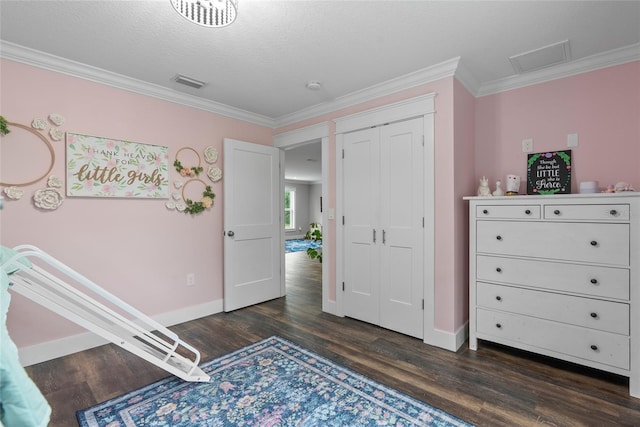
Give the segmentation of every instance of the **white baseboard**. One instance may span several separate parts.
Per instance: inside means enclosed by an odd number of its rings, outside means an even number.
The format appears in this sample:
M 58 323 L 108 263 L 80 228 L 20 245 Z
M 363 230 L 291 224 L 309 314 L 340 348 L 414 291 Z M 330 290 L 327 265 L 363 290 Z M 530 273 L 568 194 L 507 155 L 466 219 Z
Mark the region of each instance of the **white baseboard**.
M 18 350 L 20 360 L 23 366 L 28 366 L 50 360 L 70 354 L 103 345 L 109 342 L 98 335 L 91 332 L 85 332 L 83 333 L 27 347 L 23 347 Z M 211 302 L 157 315 L 151 317 L 156 321 L 162 325 L 167 327 L 193 320 L 210 315 L 219 313 L 223 311 L 223 300 L 217 300 Z
M 431 333 L 429 338 L 424 341 L 427 344 L 439 347 L 451 351 L 455 352 L 464 344 L 468 337 L 468 323 L 466 323 L 454 333 L 444 331 L 436 329 Z

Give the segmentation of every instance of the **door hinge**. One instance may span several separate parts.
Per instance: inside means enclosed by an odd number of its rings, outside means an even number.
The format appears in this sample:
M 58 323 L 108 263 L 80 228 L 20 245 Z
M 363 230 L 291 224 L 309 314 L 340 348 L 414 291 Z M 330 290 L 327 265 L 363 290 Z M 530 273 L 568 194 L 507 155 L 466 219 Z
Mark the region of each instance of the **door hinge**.
M 424 147 L 425 143 L 425 138 L 423 134 L 422 136 L 422 147 Z
M 422 310 L 424 310 L 424 299 L 422 299 Z
M 425 220 L 423 216 L 422 218 L 422 228 L 426 227 L 425 226 Z
M 342 282 L 342 290 L 344 293 L 345 289 L 345 282 Z
M 342 225 L 345 225 L 345 216 L 342 216 Z
M 343 148 L 342 150 L 342 159 L 346 158 L 345 157 L 345 152 Z

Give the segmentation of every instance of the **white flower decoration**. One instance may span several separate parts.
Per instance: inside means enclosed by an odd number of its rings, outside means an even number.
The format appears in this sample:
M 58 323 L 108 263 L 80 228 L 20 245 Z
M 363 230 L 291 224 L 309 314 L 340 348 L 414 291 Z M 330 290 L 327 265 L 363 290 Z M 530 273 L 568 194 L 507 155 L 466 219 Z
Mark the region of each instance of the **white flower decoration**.
M 17 200 L 21 198 L 24 194 L 23 190 L 22 190 L 15 186 L 12 186 L 4 188 L 4 192 L 9 199 Z
M 176 189 L 180 189 L 183 185 L 183 182 L 179 180 L 175 180 L 177 181 L 174 181 L 174 186 Z
M 186 208 L 186 204 L 183 202 L 181 201 L 175 204 L 176 211 L 177 209 L 180 212 L 184 212 L 184 211 Z
M 178 192 L 173 192 L 172 194 L 172 198 L 176 201 L 182 200 L 181 199 L 182 197 L 180 193 Z
M 55 210 L 61 205 L 63 201 L 63 197 L 61 193 L 57 190 L 53 188 L 47 188 L 43 189 L 37 190 L 34 194 L 33 198 L 35 206 L 42 209 L 51 210 Z
M 49 115 L 49 119 L 53 124 L 57 126 L 61 126 L 64 122 L 64 117 L 59 114 L 58 114 L 53 113 Z
M 59 177 L 52 175 L 48 178 L 47 185 L 48 187 L 57 188 L 63 187 L 62 186 L 62 181 Z
M 214 163 L 217 161 L 218 155 L 216 148 L 212 146 L 208 146 L 204 151 L 204 157 L 206 162 L 209 163 Z
M 207 175 L 213 182 L 217 182 L 218 181 L 222 178 L 222 172 L 220 168 L 216 166 L 210 166 L 207 171 Z
M 174 210 L 176 208 L 176 204 L 171 200 L 170 200 L 166 202 L 165 205 L 168 210 Z
M 36 118 L 32 121 L 31 126 L 34 128 L 39 130 L 43 130 L 46 129 L 47 125 L 47 121 L 44 119 L 40 118 Z
M 55 128 L 51 128 L 49 131 L 49 134 L 52 140 L 56 141 L 60 141 L 63 137 L 64 135 L 64 131 L 60 129 Z

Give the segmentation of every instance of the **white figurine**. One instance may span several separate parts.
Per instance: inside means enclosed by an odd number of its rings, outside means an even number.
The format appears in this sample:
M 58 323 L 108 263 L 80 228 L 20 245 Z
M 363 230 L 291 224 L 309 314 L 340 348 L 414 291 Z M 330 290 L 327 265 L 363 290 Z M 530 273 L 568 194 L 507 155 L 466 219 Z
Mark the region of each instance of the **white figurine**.
M 491 196 L 488 180 L 487 178 L 483 176 L 480 180 L 480 185 L 478 188 L 477 195 L 480 196 Z
M 520 177 L 515 175 L 507 175 L 506 190 L 506 195 L 517 195 L 519 191 L 520 183 Z
M 504 194 L 502 187 L 502 185 L 500 180 L 499 180 L 497 181 L 496 182 L 496 190 L 492 193 L 494 197 L 495 196 L 503 196 Z

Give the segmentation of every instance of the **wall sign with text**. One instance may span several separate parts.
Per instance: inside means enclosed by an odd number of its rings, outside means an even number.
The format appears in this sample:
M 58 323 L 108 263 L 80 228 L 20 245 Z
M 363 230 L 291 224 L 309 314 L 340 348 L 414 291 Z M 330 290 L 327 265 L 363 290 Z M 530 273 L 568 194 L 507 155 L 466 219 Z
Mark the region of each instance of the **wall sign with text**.
M 527 195 L 570 194 L 571 190 L 572 162 L 571 164 L 571 150 L 531 154 L 528 155 L 527 172 Z
M 71 133 L 67 132 L 66 145 L 66 196 L 89 197 L 152 198 L 169 199 L 169 170 L 168 147 L 159 146 Z

